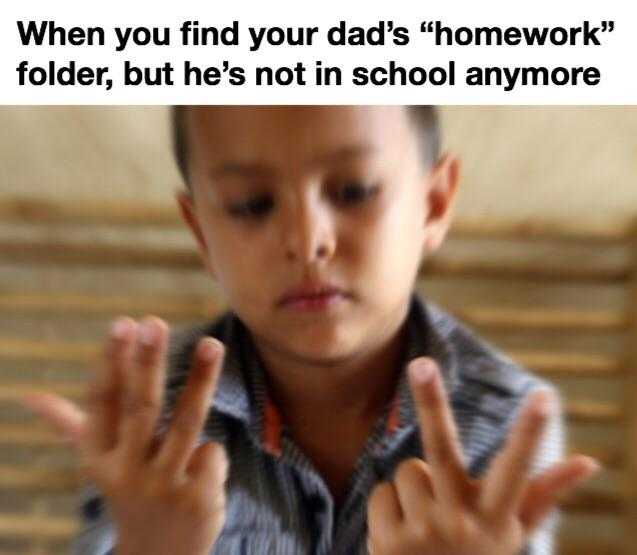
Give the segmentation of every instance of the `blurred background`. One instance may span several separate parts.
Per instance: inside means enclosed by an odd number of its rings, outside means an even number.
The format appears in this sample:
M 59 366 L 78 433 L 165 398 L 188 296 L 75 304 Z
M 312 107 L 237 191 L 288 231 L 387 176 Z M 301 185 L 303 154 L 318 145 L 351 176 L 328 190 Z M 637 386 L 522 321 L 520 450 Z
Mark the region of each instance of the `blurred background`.
M 569 450 L 593 454 L 606 468 L 583 492 L 564 502 L 559 552 L 571 555 L 637 553 L 637 434 L 635 428 L 637 345 L 637 107 L 441 107 L 440 112 L 445 147 L 458 153 L 463 165 L 456 219 L 448 244 L 424 266 L 417 286 L 422 295 L 439 303 L 519 361 L 554 382 L 562 390 L 569 429 Z M 72 456 L 17 403 L 23 392 L 44 388 L 78 400 L 111 318 L 123 313 L 137 317 L 152 311 L 179 327 L 209 319 L 225 308 L 224 300 L 198 263 L 192 239 L 180 221 L 172 195 L 182 185 L 170 151 L 167 109 L 160 107 L 1 107 L 0 114 L 0 307 L 4 317 L 0 319 L 0 554 L 66 553 L 76 525 L 78 479 Z
M 523 220 L 544 220 L 602 230 L 624 224 L 633 217 L 637 199 L 635 180 L 637 173 L 637 107 L 442 107 L 440 111 L 444 145 L 460 154 L 463 164 L 463 179 L 457 214 L 462 219 L 494 219 L 500 222 L 519 222 Z M 0 182 L 3 196 L 42 198 L 71 202 L 104 200 L 172 204 L 172 193 L 181 183 L 171 157 L 165 109 L 157 107 L 2 107 L 0 111 Z

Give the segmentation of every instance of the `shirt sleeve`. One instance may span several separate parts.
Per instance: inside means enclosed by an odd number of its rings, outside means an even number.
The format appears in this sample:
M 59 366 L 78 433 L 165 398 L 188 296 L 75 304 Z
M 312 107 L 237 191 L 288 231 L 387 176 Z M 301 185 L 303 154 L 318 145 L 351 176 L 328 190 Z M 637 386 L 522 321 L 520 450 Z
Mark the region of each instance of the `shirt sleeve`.
M 564 426 L 561 403 L 557 391 L 551 388 L 557 402 L 554 410 L 547 426 L 546 432 L 540 444 L 532 469 L 532 475 L 537 475 L 563 459 L 565 452 L 565 441 Z M 558 511 L 554 511 L 545 521 L 533 535 L 528 543 L 525 555 L 552 555 L 555 551 L 555 538 L 559 517 Z
M 71 545 L 71 554 L 76 555 L 113 555 L 116 541 L 115 529 L 109 515 L 104 499 L 94 486 L 89 485 L 82 489 L 79 496 L 79 517 L 80 523 L 79 530 Z

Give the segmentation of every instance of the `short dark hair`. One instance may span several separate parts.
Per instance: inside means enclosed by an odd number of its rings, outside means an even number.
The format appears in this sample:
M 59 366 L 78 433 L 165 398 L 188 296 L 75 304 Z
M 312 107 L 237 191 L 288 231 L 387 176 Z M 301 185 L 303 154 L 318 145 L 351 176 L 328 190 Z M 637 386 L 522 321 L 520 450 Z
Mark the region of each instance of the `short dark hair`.
M 437 110 L 435 106 L 423 105 L 412 105 L 407 107 L 411 120 L 415 124 L 421 143 L 422 162 L 428 167 L 436 161 L 440 154 L 440 129 Z M 186 127 L 186 114 L 188 106 L 171 106 L 170 119 L 173 154 L 178 167 L 186 185 L 190 190 L 187 168 L 187 159 L 188 149 Z

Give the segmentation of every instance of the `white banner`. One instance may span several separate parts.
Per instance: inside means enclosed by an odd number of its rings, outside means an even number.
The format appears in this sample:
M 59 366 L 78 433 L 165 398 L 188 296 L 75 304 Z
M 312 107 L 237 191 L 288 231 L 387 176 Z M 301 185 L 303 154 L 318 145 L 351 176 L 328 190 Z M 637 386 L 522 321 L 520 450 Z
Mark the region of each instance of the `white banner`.
M 523 104 L 635 104 L 637 97 L 637 71 L 633 60 L 637 51 L 635 2 L 464 2 L 404 3 L 343 2 L 339 4 L 217 2 L 131 3 L 20 2 L 3 6 L 0 21 L 0 102 L 4 104 Z

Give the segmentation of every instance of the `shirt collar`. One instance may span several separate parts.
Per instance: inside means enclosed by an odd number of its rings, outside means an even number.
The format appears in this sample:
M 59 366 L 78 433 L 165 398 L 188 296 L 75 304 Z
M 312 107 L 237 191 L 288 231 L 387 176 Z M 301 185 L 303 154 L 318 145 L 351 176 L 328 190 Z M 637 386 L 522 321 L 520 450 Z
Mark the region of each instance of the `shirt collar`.
M 255 437 L 259 439 L 264 449 L 275 455 L 280 455 L 282 421 L 279 411 L 268 395 L 263 365 L 248 329 L 234 313 L 229 312 L 214 333 L 226 346 L 223 372 L 220 376 L 212 407 L 217 411 L 242 421 Z M 400 429 L 413 426 L 417 421 L 416 411 L 410 389 L 406 369 L 408 362 L 420 356 L 432 357 L 439 365 L 447 391 L 451 395 L 458 382 L 457 355 L 448 337 L 452 331 L 451 320 L 435 305 L 423 302 L 417 294 L 413 292 L 406 321 L 407 329 L 407 339 L 401 363 L 400 373 L 395 392 L 387 415 L 386 432 L 391 435 Z

